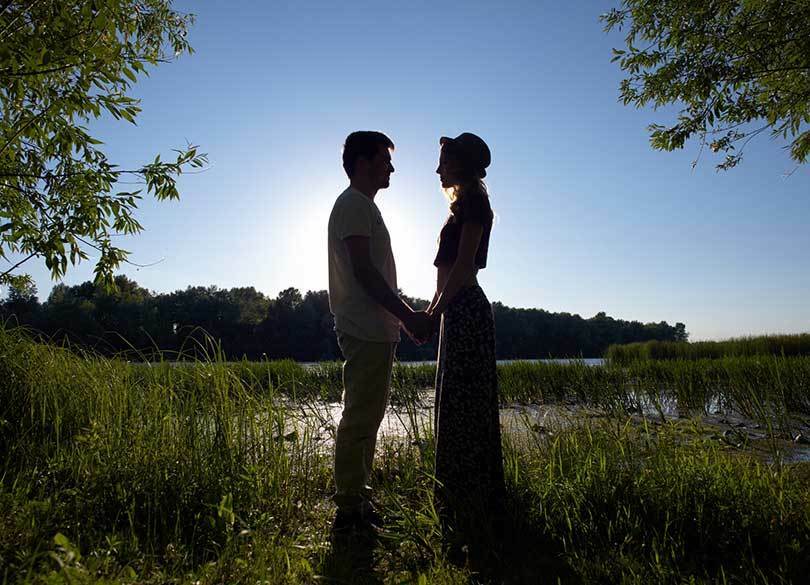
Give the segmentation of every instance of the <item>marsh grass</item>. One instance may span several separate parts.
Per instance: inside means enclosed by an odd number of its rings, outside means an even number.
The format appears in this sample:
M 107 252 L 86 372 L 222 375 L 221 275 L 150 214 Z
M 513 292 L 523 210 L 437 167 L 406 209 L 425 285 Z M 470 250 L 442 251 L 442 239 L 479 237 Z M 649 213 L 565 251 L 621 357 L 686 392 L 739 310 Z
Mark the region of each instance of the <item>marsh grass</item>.
M 705 439 L 701 428 L 682 423 L 632 425 L 627 421 L 618 420 L 575 427 L 551 440 L 538 442 L 533 450 L 511 453 L 515 493 L 524 500 L 521 507 L 545 530 L 546 538 L 560 546 L 570 567 L 586 581 L 603 582 L 635 581 L 648 582 L 687 582 L 691 579 L 752 582 L 801 582 L 810 566 L 808 551 L 808 499 L 793 482 L 796 478 L 791 469 L 780 469 L 746 458 L 731 455 L 715 442 Z
M 637 360 L 625 365 L 610 362 L 603 366 L 592 366 L 577 360 L 565 364 L 519 361 L 498 365 L 498 375 L 502 404 L 523 403 L 573 403 L 598 407 L 615 413 L 644 412 L 662 417 L 731 408 L 764 424 L 777 422 L 777 428 L 787 433 L 792 431 L 788 413 L 810 414 L 810 357 L 762 356 L 693 360 Z M 289 360 L 256 362 L 227 362 L 214 359 L 220 369 L 236 380 L 245 391 L 257 396 L 281 394 L 297 401 L 315 400 L 337 402 L 341 397 L 341 365 L 335 361 L 305 366 Z M 402 405 L 417 403 L 432 389 L 435 379 L 435 366 L 430 364 L 415 365 L 395 364 L 392 380 L 392 403 Z M 150 365 L 131 365 L 143 381 L 156 380 L 193 393 L 209 361 L 180 365 L 170 362 L 161 362 Z
M 608 346 L 604 358 L 615 363 L 626 364 L 638 360 L 680 360 L 713 359 L 728 357 L 773 356 L 793 357 L 798 356 L 810 356 L 810 333 L 798 334 L 771 335 L 742 337 L 719 341 L 684 342 L 652 341 Z
M 21 330 L 0 330 L 0 576 L 7 583 L 372 583 L 569 582 L 573 583 L 800 582 L 810 568 L 810 502 L 806 466 L 763 462 L 748 453 L 711 440 L 694 420 L 638 416 L 650 397 L 673 396 L 691 406 L 704 409 L 708 396 L 735 401 L 780 426 L 796 405 L 807 408 L 808 360 L 801 358 L 699 362 L 688 364 L 635 364 L 629 368 L 512 364 L 498 370 L 506 400 L 578 401 L 607 407 L 604 416 L 536 432 L 528 428 L 519 442 L 507 435 L 504 440 L 509 500 L 505 534 L 493 544 L 486 563 L 455 567 L 444 557 L 432 492 L 432 428 L 416 412 L 432 367 L 398 368 L 394 376 L 397 409 L 410 434 L 381 440 L 373 483 L 390 535 L 363 562 L 330 546 L 327 539 L 332 513 L 331 459 L 320 420 L 290 430 L 291 404 L 328 399 L 339 390 L 340 368 L 336 363 L 307 369 L 291 362 L 227 363 L 213 343 L 205 360 L 183 366 L 168 363 L 132 364 L 35 343 Z
M 660 418 L 734 412 L 772 429 L 774 435 L 795 436 L 796 416 L 810 414 L 810 357 L 765 356 L 735 357 L 717 359 L 660 361 L 640 360 L 624 366 L 612 362 L 598 368 L 576 361 L 568 364 L 517 362 L 498 366 L 502 403 L 567 403 L 597 407 L 617 415 L 639 413 Z

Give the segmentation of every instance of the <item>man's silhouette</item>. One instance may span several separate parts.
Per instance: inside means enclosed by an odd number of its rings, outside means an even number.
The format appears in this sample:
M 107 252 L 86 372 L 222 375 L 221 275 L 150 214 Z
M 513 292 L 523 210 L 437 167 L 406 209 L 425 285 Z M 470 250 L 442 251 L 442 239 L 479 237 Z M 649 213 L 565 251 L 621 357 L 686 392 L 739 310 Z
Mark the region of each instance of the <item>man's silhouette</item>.
M 389 395 L 393 362 L 401 324 L 418 339 L 429 335 L 431 324 L 425 313 L 414 311 L 397 296 L 396 269 L 388 231 L 374 199 L 378 191 L 388 187 L 390 176 L 394 171 L 391 161 L 392 141 L 381 132 L 359 131 L 349 135 L 344 144 L 343 165 L 351 184 L 336 200 L 328 224 L 329 288 L 330 309 L 334 316 L 338 342 L 345 359 L 343 368 L 344 406 L 336 437 L 334 474 L 336 486 L 335 502 L 338 506 L 332 532 L 337 535 L 371 530 L 381 522 L 371 503 L 368 482 L 372 466 L 378 429 L 384 415 Z

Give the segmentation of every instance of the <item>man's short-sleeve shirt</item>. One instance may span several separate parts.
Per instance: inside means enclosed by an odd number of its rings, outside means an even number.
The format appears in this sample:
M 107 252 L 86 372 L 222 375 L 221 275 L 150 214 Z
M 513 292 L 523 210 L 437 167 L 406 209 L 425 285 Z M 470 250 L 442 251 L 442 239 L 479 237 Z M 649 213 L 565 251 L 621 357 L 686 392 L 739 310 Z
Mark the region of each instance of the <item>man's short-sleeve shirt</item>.
M 329 219 L 328 230 L 329 296 L 330 309 L 335 318 L 335 329 L 363 340 L 383 342 L 397 342 L 400 338 L 399 331 L 400 327 L 399 320 L 367 294 L 355 276 L 348 250 L 343 240 L 351 236 L 360 236 L 369 238 L 371 262 L 392 290 L 397 291 L 396 267 L 391 247 L 390 237 L 380 212 L 373 200 L 350 186 L 336 200 Z

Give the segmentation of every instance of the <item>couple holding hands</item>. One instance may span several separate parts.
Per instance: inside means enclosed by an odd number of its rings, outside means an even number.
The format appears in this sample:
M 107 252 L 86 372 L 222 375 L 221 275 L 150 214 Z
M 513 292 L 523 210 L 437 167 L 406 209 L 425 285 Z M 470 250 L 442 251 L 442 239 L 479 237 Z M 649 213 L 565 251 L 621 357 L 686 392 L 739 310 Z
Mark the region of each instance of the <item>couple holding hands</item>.
M 332 528 L 333 535 L 376 534 L 384 522 L 372 503 L 369 481 L 378 431 L 388 403 L 393 363 L 401 326 L 419 344 L 439 332 L 435 405 L 435 498 L 446 543 L 457 552 L 474 541 L 477 534 L 492 527 L 504 505 L 504 478 L 499 419 L 494 325 L 491 305 L 477 281 L 477 272 L 486 266 L 493 215 L 484 179 L 491 160 L 490 150 L 480 137 L 466 132 L 455 138 L 442 137 L 437 175 L 450 201 L 450 212 L 440 232 L 438 250 L 434 263 L 437 270 L 436 292 L 426 311 L 415 311 L 397 295 L 396 269 L 389 234 L 374 198 L 380 190 L 389 187 L 394 144 L 384 133 L 360 130 L 349 135 L 344 144 L 343 165 L 351 184 L 336 200 L 328 223 L 329 299 L 339 345 L 345 359 L 343 368 L 344 406 L 336 437 L 334 470 L 337 511 Z

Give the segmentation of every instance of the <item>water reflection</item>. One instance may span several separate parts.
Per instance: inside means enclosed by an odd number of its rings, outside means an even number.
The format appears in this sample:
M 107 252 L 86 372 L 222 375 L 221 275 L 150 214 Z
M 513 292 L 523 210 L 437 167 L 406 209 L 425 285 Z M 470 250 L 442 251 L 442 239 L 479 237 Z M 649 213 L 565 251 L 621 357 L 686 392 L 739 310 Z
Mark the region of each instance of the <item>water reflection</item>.
M 685 418 L 694 419 L 703 426 L 706 436 L 734 448 L 772 450 L 773 438 L 762 425 L 717 402 L 709 404 L 699 412 L 684 410 L 672 396 L 662 395 L 659 401 L 641 397 L 632 401 L 635 406 L 626 415 L 634 417 L 640 422 L 644 420 L 660 423 Z M 521 443 L 545 438 L 569 426 L 594 418 L 603 418 L 611 414 L 602 409 L 572 402 L 544 404 L 514 404 L 502 407 L 500 413 L 502 432 L 513 442 Z M 310 434 L 319 450 L 329 452 L 333 447 L 335 432 L 341 416 L 342 404 L 337 402 L 295 402 L 286 399 L 283 404 L 286 415 L 283 435 L 292 438 L 302 433 Z M 400 441 L 404 439 L 420 442 L 433 436 L 433 391 L 425 391 L 418 394 L 415 400 L 406 404 L 393 404 L 389 406 L 380 428 L 379 437 L 381 442 L 388 440 Z M 810 437 L 810 421 L 798 419 L 794 422 L 795 434 L 803 439 L 793 441 L 790 437 L 779 437 L 783 462 L 797 462 L 810 461 L 810 444 L 804 443 L 805 437 Z M 764 454 L 764 460 L 773 460 L 772 455 Z
M 497 365 L 506 365 L 516 363 L 535 363 L 558 364 L 570 365 L 571 364 L 582 364 L 590 366 L 601 366 L 605 364 L 605 360 L 601 358 L 579 358 L 575 359 L 567 358 L 556 358 L 554 359 L 519 359 L 497 360 Z M 424 361 L 397 361 L 396 364 L 402 366 L 414 366 L 435 365 L 435 360 L 426 360 Z M 309 368 L 321 366 L 323 362 L 300 362 L 300 365 Z

